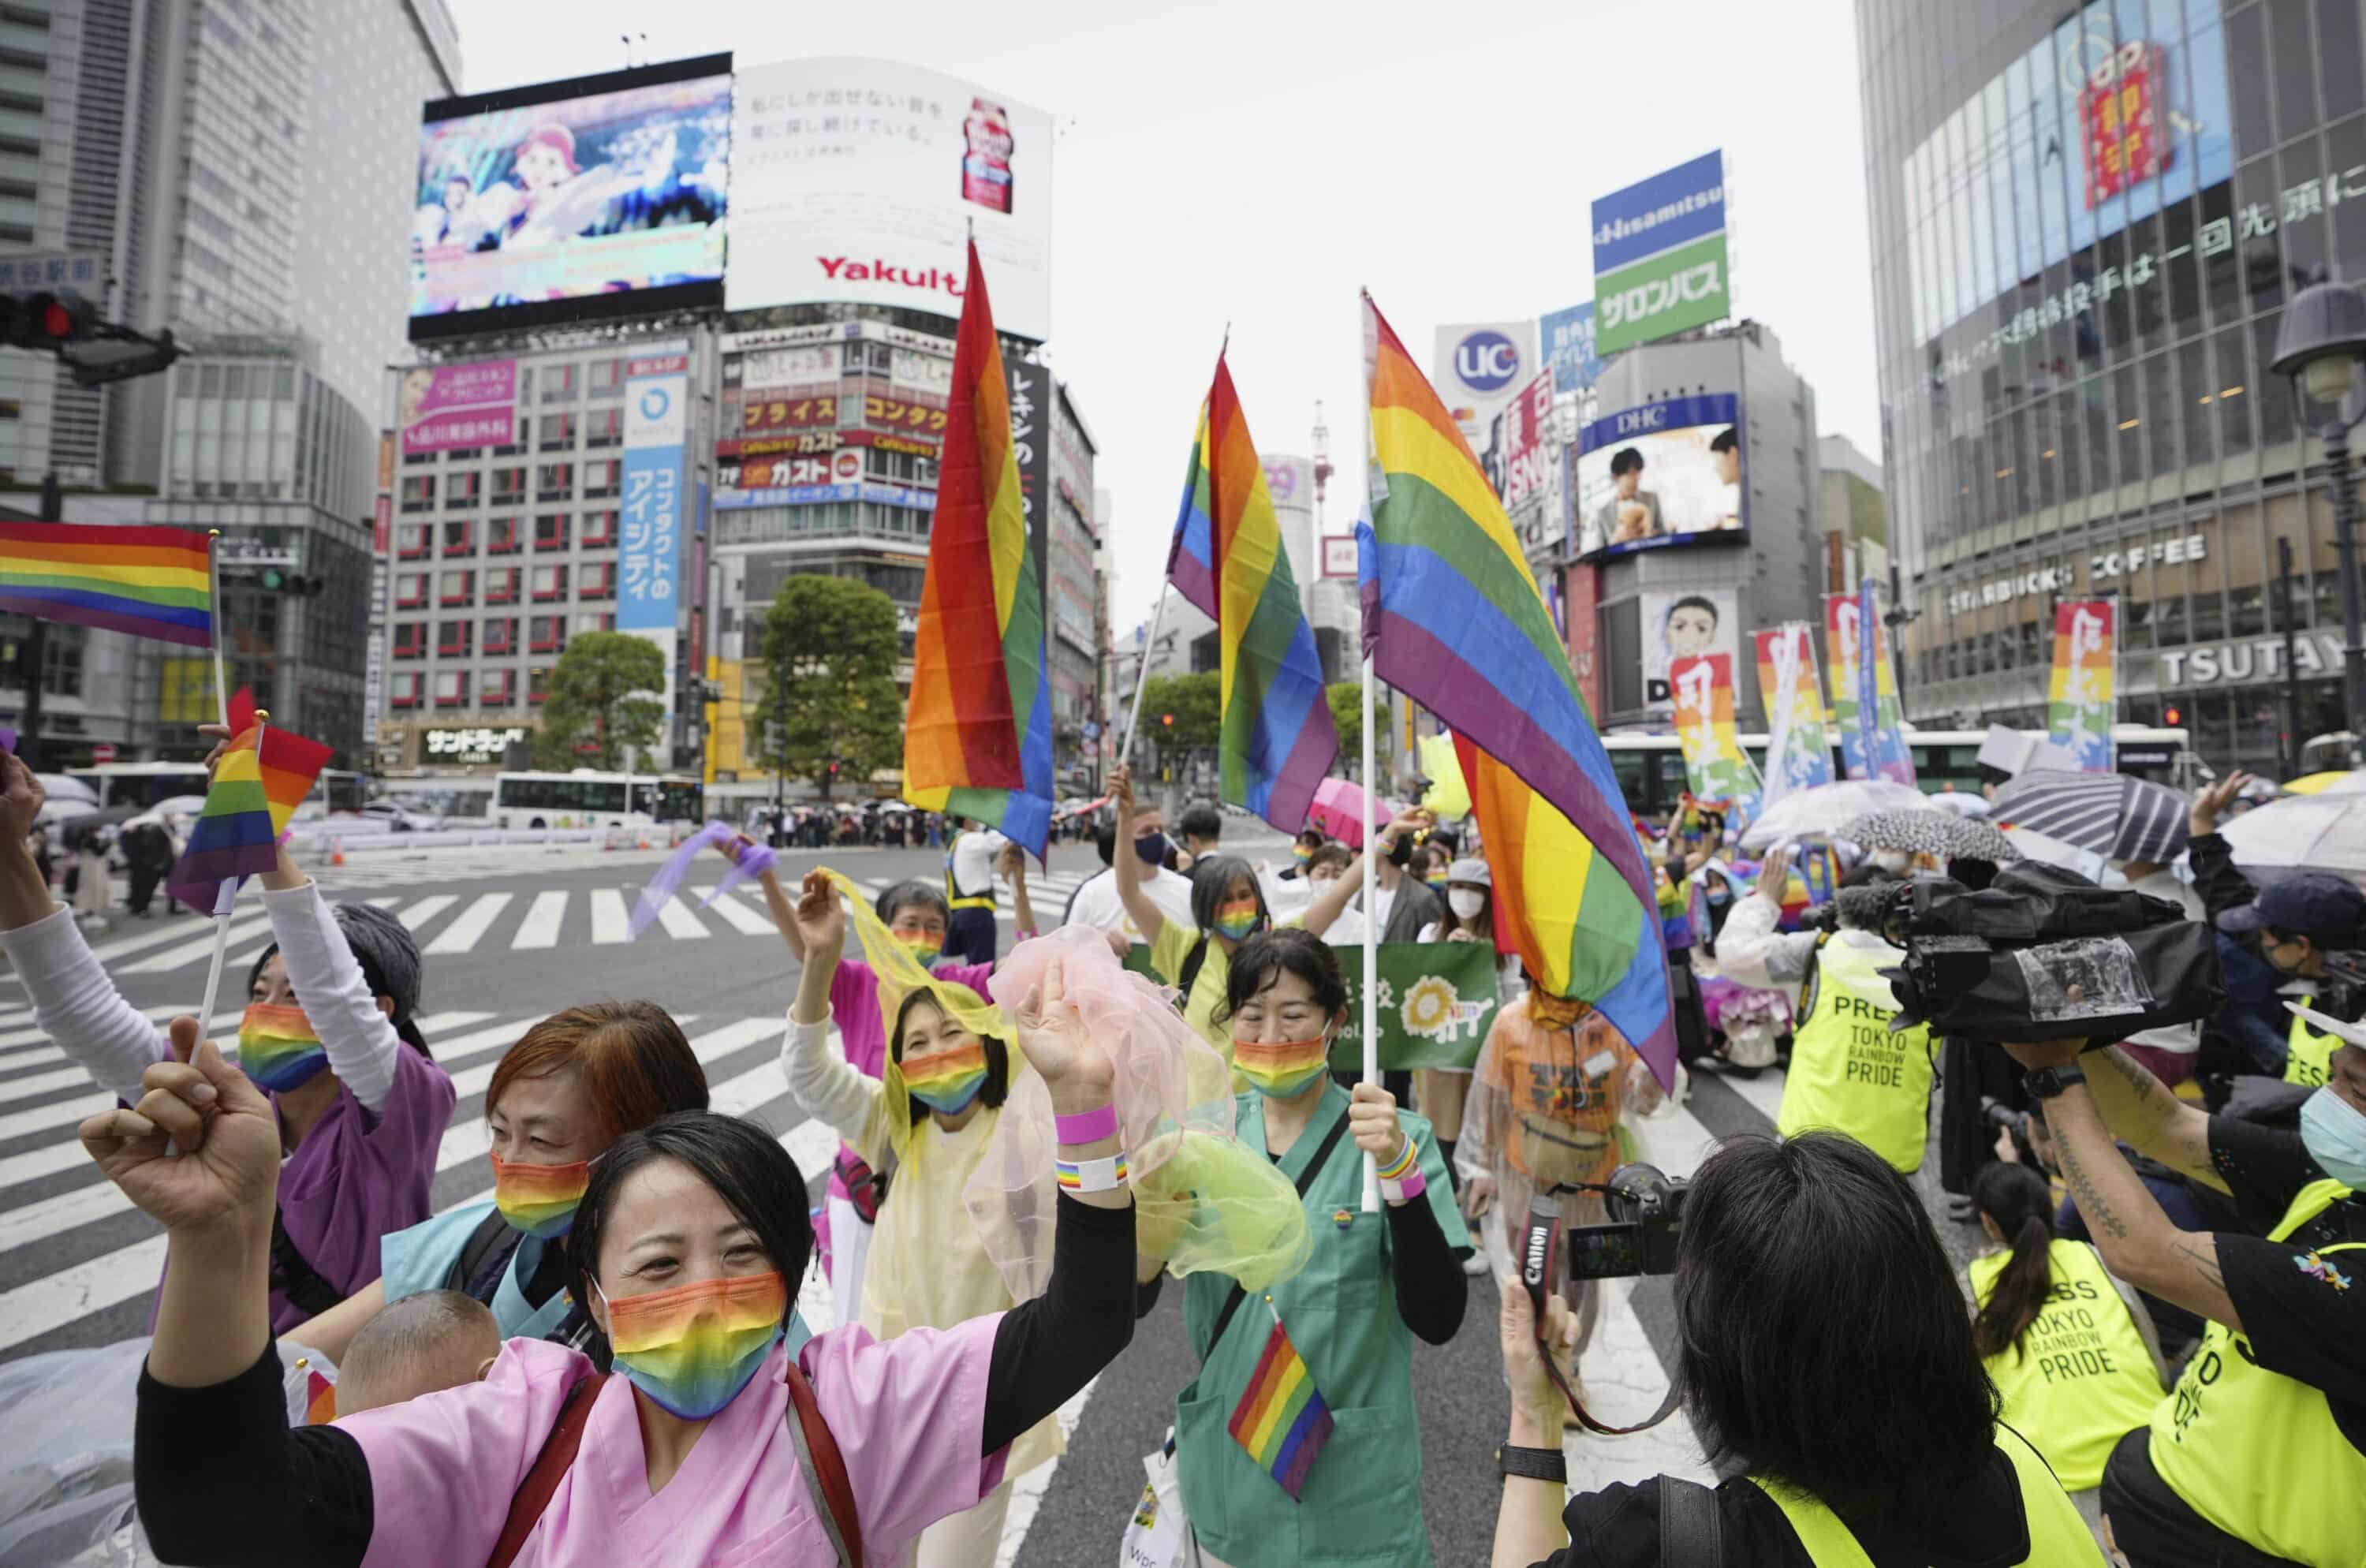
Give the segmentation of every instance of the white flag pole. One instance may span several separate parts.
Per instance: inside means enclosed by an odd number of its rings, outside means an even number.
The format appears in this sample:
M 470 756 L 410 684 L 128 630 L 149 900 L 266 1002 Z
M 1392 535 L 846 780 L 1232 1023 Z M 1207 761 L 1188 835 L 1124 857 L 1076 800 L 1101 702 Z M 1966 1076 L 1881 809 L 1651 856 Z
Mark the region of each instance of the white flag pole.
M 215 923 L 214 942 L 198 1019 L 202 1038 L 210 1033 L 225 963 L 230 922 L 229 917 L 242 877 L 224 877 L 219 885 L 213 913 Z M 256 749 L 259 757 L 268 715 L 265 711 L 257 709 Z
M 1373 661 L 1368 653 L 1361 665 L 1361 735 L 1363 789 L 1363 846 L 1362 865 L 1363 953 L 1362 1027 L 1364 1082 L 1378 1084 L 1380 1080 L 1378 1046 L 1377 961 L 1377 923 L 1375 918 L 1375 855 L 1377 852 L 1373 675 Z M 1367 1152 L 1363 1163 L 1362 1211 L 1376 1213 L 1380 1206 L 1376 1158 Z
M 1171 579 L 1162 577 L 1162 586 L 1141 652 L 1137 667 L 1137 686 L 1133 696 L 1122 745 L 1118 754 L 1120 762 L 1132 764 L 1132 750 L 1137 731 L 1146 684 L 1148 661 L 1155 646 L 1171 585 Z
M 212 917 L 215 922 L 214 943 L 198 1018 L 201 1041 L 210 1035 L 221 976 L 226 961 L 229 919 L 240 879 L 225 878 L 219 886 Z M 211 626 L 211 650 L 220 722 L 226 730 L 230 725 L 226 669 L 220 635 L 221 598 L 219 561 L 220 530 L 210 530 L 208 536 L 208 611 Z M 258 751 L 261 744 L 261 724 L 267 715 L 258 710 Z

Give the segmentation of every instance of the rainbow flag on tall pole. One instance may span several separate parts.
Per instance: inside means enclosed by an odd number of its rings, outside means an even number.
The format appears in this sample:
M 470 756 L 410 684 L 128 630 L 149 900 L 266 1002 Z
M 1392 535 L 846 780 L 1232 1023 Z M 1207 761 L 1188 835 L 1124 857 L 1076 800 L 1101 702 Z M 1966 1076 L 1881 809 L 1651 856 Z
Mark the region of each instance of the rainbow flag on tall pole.
M 1168 559 L 1167 577 L 1182 596 L 1218 624 L 1222 713 L 1219 747 L 1221 795 L 1290 834 L 1303 829 L 1316 789 L 1337 758 L 1338 745 L 1312 629 L 1305 617 L 1268 485 L 1222 353 L 1203 405 Z
M 1011 429 L 1008 387 L 981 265 L 973 241 L 958 333 L 907 718 L 903 795 L 911 805 L 987 821 L 1042 858 L 1046 849 L 1053 785 L 1042 575 L 1031 548 Z
M 1363 301 L 1369 400 L 1371 523 L 1358 530 L 1364 646 L 1380 677 L 1408 694 L 1523 783 L 1538 801 L 1519 804 L 1522 824 L 1543 824 L 1538 805 L 1565 819 L 1571 836 L 1506 829 L 1519 844 L 1515 886 L 1533 924 L 1567 922 L 1565 996 L 1591 1003 L 1672 1088 L 1677 1054 L 1665 956 L 1655 930 L 1656 896 L 1616 776 L 1576 685 L 1565 651 L 1505 513 L 1452 418 L 1368 295 Z M 1494 855 L 1514 848 L 1482 815 L 1482 831 Z

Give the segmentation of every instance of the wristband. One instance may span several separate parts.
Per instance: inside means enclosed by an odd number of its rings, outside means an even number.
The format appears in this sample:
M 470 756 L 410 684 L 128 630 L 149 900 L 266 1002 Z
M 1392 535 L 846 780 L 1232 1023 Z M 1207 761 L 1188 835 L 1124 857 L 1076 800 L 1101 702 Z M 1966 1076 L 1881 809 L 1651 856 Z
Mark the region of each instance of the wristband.
M 1500 1473 L 1504 1476 L 1515 1476 L 1566 1484 L 1568 1479 L 1566 1455 L 1562 1450 L 1522 1447 L 1506 1444 L 1498 1449 L 1496 1458 Z
M 1384 1182 L 1402 1179 L 1407 1172 L 1415 1168 L 1417 1163 L 1418 1148 L 1417 1142 L 1410 1136 L 1405 1136 L 1402 1149 L 1392 1160 L 1378 1168 L 1378 1179 Z
M 1076 1162 L 1055 1159 L 1055 1174 L 1059 1190 L 1082 1194 L 1111 1190 L 1126 1185 L 1128 1172 L 1125 1154 L 1121 1151 L 1114 1155 L 1097 1159 Z
M 1055 1116 L 1056 1142 L 1062 1145 L 1079 1146 L 1117 1135 L 1120 1128 L 1117 1114 L 1112 1102 L 1082 1113 Z
M 1403 1202 L 1420 1196 L 1425 1191 L 1425 1178 L 1417 1166 L 1401 1179 L 1381 1179 L 1378 1184 L 1383 1198 L 1391 1203 Z

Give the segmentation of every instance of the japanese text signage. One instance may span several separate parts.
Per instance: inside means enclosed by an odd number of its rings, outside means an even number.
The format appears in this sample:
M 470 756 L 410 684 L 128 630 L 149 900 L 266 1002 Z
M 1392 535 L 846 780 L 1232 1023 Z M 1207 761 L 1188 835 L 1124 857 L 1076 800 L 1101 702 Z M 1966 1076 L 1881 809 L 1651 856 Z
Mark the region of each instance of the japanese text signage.
M 515 439 L 516 362 L 510 358 L 409 369 L 401 375 L 399 416 L 401 447 L 405 455 L 421 455 L 480 446 L 511 445 Z
M 1591 301 L 1542 316 L 1538 324 L 1546 365 L 1552 374 L 1555 390 L 1563 394 L 1585 391 L 1597 382 L 1602 367 L 1596 350 L 1595 309 Z
M 422 732 L 422 750 L 429 759 L 468 765 L 487 764 L 503 761 L 509 748 L 526 739 L 530 731 L 521 727 L 479 728 L 428 728 Z
M 666 709 L 672 712 L 672 658 L 680 589 L 688 403 L 686 356 L 675 355 L 632 361 L 628 367 L 616 625 L 619 630 L 649 637 L 667 656 Z
M 21 291 L 40 288 L 68 288 L 81 293 L 95 303 L 107 279 L 106 259 L 95 254 L 70 254 L 10 256 L 0 257 L 0 289 Z
M 1545 439 L 1551 420 L 1555 382 L 1549 371 L 1536 378 L 1509 404 L 1504 413 L 1504 479 L 1502 499 L 1507 512 L 1518 510 L 1526 502 L 1541 497 L 1549 483 Z M 1540 544 L 1548 540 L 1525 541 Z
M 2077 757 L 2079 771 L 2107 773 L 2114 769 L 2112 729 L 2116 705 L 2116 603 L 2112 599 L 2066 601 L 2057 605 L 2048 706 L 2049 740 Z
M 1592 203 L 1596 328 L 1594 352 L 1602 355 L 1714 321 L 1730 313 L 1727 286 L 1726 199 L 1722 152 L 1715 151 Z

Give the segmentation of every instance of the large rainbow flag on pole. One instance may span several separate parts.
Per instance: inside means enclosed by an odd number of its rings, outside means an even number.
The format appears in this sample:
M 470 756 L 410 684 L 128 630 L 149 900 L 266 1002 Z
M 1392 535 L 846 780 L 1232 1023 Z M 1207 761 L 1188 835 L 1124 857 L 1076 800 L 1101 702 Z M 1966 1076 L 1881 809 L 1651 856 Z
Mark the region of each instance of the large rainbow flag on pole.
M 1498 766 L 1475 770 L 1472 791 L 1502 904 L 1528 927 L 1547 990 L 1591 1003 L 1651 1066 L 1662 1085 L 1673 1085 L 1676 1047 L 1664 953 L 1655 929 L 1656 897 L 1619 787 L 1515 534 L 1453 419 L 1368 296 L 1364 302 L 1369 399 L 1372 525 L 1358 531 L 1364 645 L 1379 676 L 1421 703 Z
M 53 523 L 0 523 L 0 609 L 54 622 L 76 624 L 201 648 L 212 643 L 209 535 L 176 527 Z
M 944 810 L 989 822 L 1041 857 L 1046 848 L 1053 784 L 1042 577 L 1031 548 L 1009 418 L 1008 392 L 982 268 L 973 242 L 955 350 L 946 429 L 917 638 L 906 728 L 904 799 L 923 809 Z
M 1202 409 L 1169 555 L 1168 577 L 1183 596 L 1219 625 L 1222 716 L 1219 750 L 1221 795 L 1289 834 L 1304 827 L 1315 791 L 1336 760 L 1338 745 L 1312 629 L 1306 621 L 1259 457 L 1222 354 Z

